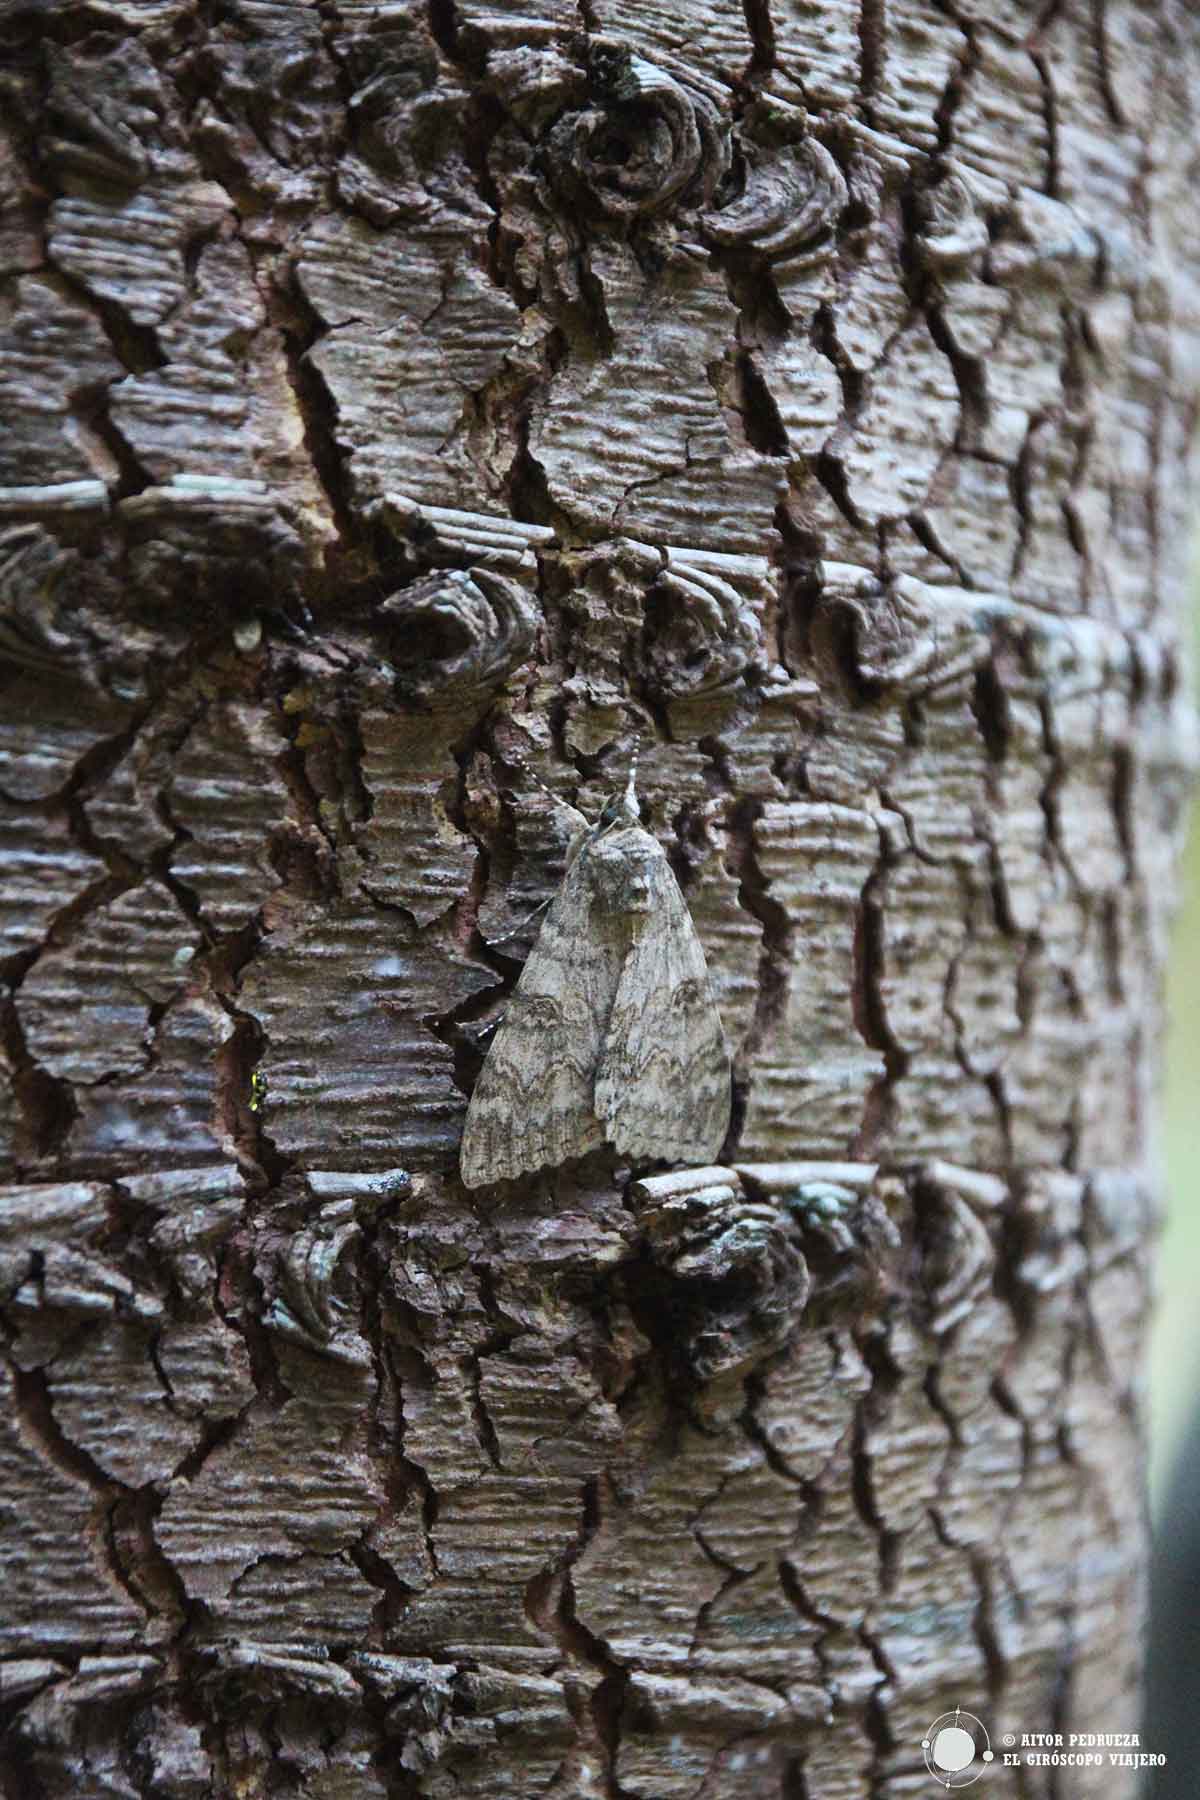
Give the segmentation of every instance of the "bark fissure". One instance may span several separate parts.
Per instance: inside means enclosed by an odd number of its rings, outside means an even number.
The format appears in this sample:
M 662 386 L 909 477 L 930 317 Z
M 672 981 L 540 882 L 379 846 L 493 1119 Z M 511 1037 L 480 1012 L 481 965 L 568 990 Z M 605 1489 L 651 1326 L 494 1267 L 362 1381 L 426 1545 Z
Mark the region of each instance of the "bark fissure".
M 5 1713 L 4 1780 L 20 1793 L 486 1795 L 732 1800 L 871 1793 L 912 1777 L 915 1720 L 976 1699 L 994 1732 L 1120 1728 L 1136 1702 L 1135 1654 L 1112 1670 L 1111 1620 L 1133 1644 L 1140 1601 L 1137 1356 L 1153 1217 L 1149 1074 L 1179 806 L 1194 753 L 1179 666 L 1190 325 L 1187 240 L 1196 30 L 1163 0 L 1143 41 L 1101 5 L 1029 7 L 1010 25 L 969 4 L 732 1 L 681 17 L 604 3 L 510 17 L 499 7 L 253 9 L 164 0 L 144 20 L 77 7 L 14 14 L 0 382 L 15 425 L 0 488 L 0 857 L 15 873 L 0 925 L 6 1157 L 0 1203 L 0 1317 L 12 1414 L 0 1466 L 16 1497 L 0 1648 L 30 1682 Z M 567 851 L 548 788 L 596 816 L 638 749 L 642 819 L 665 847 L 705 949 L 734 1064 L 733 1123 L 714 1170 L 627 1169 L 610 1150 L 468 1197 L 455 1173 L 464 1106 Z

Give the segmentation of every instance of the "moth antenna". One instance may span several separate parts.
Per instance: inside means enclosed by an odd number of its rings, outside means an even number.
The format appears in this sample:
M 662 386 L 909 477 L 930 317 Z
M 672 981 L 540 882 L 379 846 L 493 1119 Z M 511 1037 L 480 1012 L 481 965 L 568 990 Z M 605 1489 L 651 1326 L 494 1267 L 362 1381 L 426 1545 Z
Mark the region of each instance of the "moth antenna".
M 627 810 L 634 818 L 640 818 L 640 813 L 636 791 L 636 775 L 640 751 L 640 737 L 636 737 L 632 754 L 624 798 L 624 803 Z
M 522 933 L 531 922 L 545 912 L 555 896 L 551 895 L 537 906 L 507 933 L 500 937 L 486 940 L 489 948 L 505 943 Z
M 555 792 L 545 783 L 527 763 L 522 762 L 517 765 L 526 779 L 557 806 L 575 814 L 578 818 L 584 818 L 578 807 Z

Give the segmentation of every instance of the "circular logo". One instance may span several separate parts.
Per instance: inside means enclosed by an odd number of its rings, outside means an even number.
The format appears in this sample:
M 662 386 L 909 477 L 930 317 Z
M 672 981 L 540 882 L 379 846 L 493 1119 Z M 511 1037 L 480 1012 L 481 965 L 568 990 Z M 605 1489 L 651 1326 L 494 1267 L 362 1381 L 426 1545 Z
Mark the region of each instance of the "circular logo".
M 927 1729 L 921 1745 L 928 1771 L 939 1784 L 948 1789 L 962 1788 L 972 1784 L 994 1758 L 986 1728 L 975 1715 L 956 1708 L 937 1717 Z

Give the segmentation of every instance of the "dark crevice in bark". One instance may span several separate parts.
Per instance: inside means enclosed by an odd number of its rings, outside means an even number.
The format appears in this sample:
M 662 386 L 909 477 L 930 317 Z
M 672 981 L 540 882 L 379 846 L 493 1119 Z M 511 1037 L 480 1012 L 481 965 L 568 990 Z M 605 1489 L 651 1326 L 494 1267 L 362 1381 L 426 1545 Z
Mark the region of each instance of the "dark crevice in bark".
M 593 1691 L 591 1698 L 592 1721 L 605 1758 L 604 1779 L 606 1800 L 635 1800 L 620 1782 L 616 1773 L 616 1764 L 620 1749 L 621 1733 L 628 1697 L 629 1677 L 627 1672 L 621 1671 L 605 1676 Z
M 15 1410 L 27 1434 L 50 1463 L 73 1480 L 87 1486 L 111 1508 L 120 1494 L 127 1491 L 104 1471 L 82 1447 L 75 1444 L 65 1436 L 54 1414 L 45 1370 L 41 1368 L 26 1369 L 12 1362 L 9 1366 L 14 1385 Z
M 786 1015 L 790 985 L 789 965 L 792 955 L 793 926 L 784 907 L 769 893 L 769 883 L 759 865 L 754 846 L 754 825 L 763 810 L 759 802 L 737 803 L 730 816 L 730 868 L 739 880 L 738 904 L 763 927 L 757 974 L 757 993 L 754 1017 L 735 1062 L 732 1118 L 722 1157 L 735 1155 L 745 1120 L 749 1086 L 749 1071 L 759 1053 Z
M 452 61 L 459 61 L 461 55 L 459 41 L 461 26 L 457 8 L 453 0 L 429 0 L 428 16 L 431 34 L 439 47 Z
M 829 302 L 822 302 L 815 311 L 811 329 L 811 336 L 814 347 L 833 364 L 840 382 L 843 404 L 839 427 L 853 423 L 860 413 L 867 398 L 869 389 L 869 377 L 854 365 L 840 343 L 837 332 L 837 316 Z
M 1001 1704 L 1012 1675 L 1011 1665 L 1004 1651 L 995 1591 L 995 1571 L 991 1555 L 985 1550 L 973 1549 L 958 1542 L 951 1534 L 939 1508 L 931 1508 L 931 1518 L 940 1541 L 948 1547 L 965 1555 L 978 1597 L 972 1620 L 972 1630 L 985 1667 L 989 1702 L 994 1706 Z
M 1011 1679 L 1012 1667 L 1005 1651 L 995 1588 L 995 1573 L 992 1562 L 986 1551 L 972 1552 L 969 1559 L 979 1595 L 979 1601 L 973 1621 L 975 1633 L 986 1667 L 989 1696 L 993 1705 L 999 1705 Z
M 951 365 L 959 392 L 960 414 L 956 443 L 960 451 L 978 442 L 989 418 L 989 403 L 984 365 L 979 359 L 965 355 L 956 348 L 939 305 L 928 305 L 925 314 L 931 336 Z
M 886 1421 L 893 1395 L 898 1391 L 902 1377 L 890 1354 L 885 1335 L 881 1332 L 868 1329 L 856 1337 L 857 1346 L 871 1377 L 871 1386 L 856 1405 L 851 1456 L 851 1489 L 859 1515 L 879 1540 L 881 1590 L 886 1592 L 894 1585 L 899 1547 L 897 1535 L 889 1529 L 875 1496 L 873 1462 L 868 1443 L 870 1433 Z
M 480 1355 L 476 1354 L 464 1360 L 464 1367 L 469 1395 L 471 1413 L 479 1445 L 491 1466 L 499 1471 L 503 1466 L 500 1443 L 495 1425 L 488 1412 L 482 1390 Z
M 234 1439 L 240 1430 L 253 1402 L 249 1402 L 239 1412 L 203 1424 L 196 1444 L 171 1472 L 170 1481 L 193 1479 L 212 1455 Z
M 1117 744 L 1112 753 L 1111 809 L 1124 866 L 1126 882 L 1131 890 L 1135 887 L 1138 877 L 1138 860 L 1134 802 L 1136 791 L 1137 770 L 1134 756 L 1130 746 Z M 1114 959 L 1114 964 L 1119 964 L 1119 956 Z
M 428 1030 L 453 1052 L 452 1077 L 458 1090 L 469 1097 L 477 1079 L 493 1035 L 503 1022 L 503 1011 L 495 1018 L 489 1017 L 499 1002 L 509 999 L 523 968 L 523 958 L 506 961 L 504 954 L 480 938 L 476 953 L 499 977 L 497 983 L 469 997 L 445 1013 L 425 1015 L 423 1022 Z M 466 1028 L 485 1020 L 481 1029 L 474 1032 Z
M 1012 1109 L 1008 1097 L 1003 1071 L 995 1071 L 984 1076 L 983 1080 L 992 1100 L 1005 1149 L 1005 1168 L 1010 1171 L 1014 1165 Z
M 851 499 L 844 464 L 834 452 L 826 450 L 808 459 L 813 474 L 829 496 L 838 510 L 852 526 L 862 531 L 867 528 Z
M 996 927 L 1007 936 L 1024 937 L 1014 911 L 1010 884 L 1005 871 L 998 843 L 989 840 L 987 868 L 988 892 Z M 1023 953 L 1028 953 L 1028 943 L 1026 939 Z
M 1125 115 L 1114 81 L 1114 62 L 1107 29 L 1105 0 L 1091 0 L 1091 25 L 1100 77 L 1100 85 L 1112 123 L 1119 130 L 1128 130 L 1131 122 Z
M 863 1708 L 862 1719 L 864 1729 L 873 1751 L 870 1776 L 871 1792 L 878 1793 L 882 1789 L 886 1772 L 898 1747 L 889 1723 L 885 1699 L 879 1687 L 867 1697 Z
M 137 1597 L 157 1630 L 175 1637 L 183 1630 L 193 1610 L 180 1575 L 158 1544 L 154 1532 L 154 1523 L 165 1499 L 165 1492 L 147 1486 L 122 1495 L 114 1505 L 111 1515 L 112 1542 L 119 1550 L 121 1566 L 125 1571 L 130 1592 Z
M 787 339 L 793 327 L 792 317 L 784 303 L 771 267 L 760 259 L 730 247 L 719 247 L 711 253 L 714 263 L 724 271 L 729 297 L 738 310 L 737 343 L 748 351 L 762 350 Z
M 231 994 L 214 985 L 214 992 L 233 1024 L 232 1033 L 217 1053 L 217 1089 L 218 1111 L 224 1137 L 232 1149 L 240 1168 L 254 1187 L 269 1189 L 278 1185 L 290 1165 L 268 1133 L 262 1111 L 266 1090 L 256 1090 L 255 1075 L 268 1050 L 268 1039 L 259 1021 L 236 1004 Z
M 370 1349 L 373 1387 L 368 1406 L 368 1445 L 374 1462 L 382 1474 L 386 1495 L 386 1503 L 372 1530 L 377 1530 L 398 1516 L 413 1495 L 413 1490 L 401 1473 L 392 1452 L 394 1444 L 390 1410 L 400 1402 L 388 1352 L 384 1288 L 388 1272 L 389 1249 L 394 1239 L 395 1215 L 412 1187 L 410 1182 L 400 1184 L 395 1198 L 373 1212 L 363 1223 L 357 1267 L 361 1331 Z
M 964 35 L 966 42 L 951 73 L 934 115 L 939 156 L 952 150 L 956 118 L 966 99 L 978 67 L 980 53 L 977 33 L 971 22 L 960 17 L 954 7 L 938 1 Z
M 950 1449 L 961 1449 L 963 1445 L 962 1427 L 960 1422 L 941 1392 L 940 1383 L 941 1370 L 939 1363 L 931 1363 L 925 1373 L 922 1384 L 922 1390 L 931 1408 L 945 1425 L 950 1442 Z
M 885 11 L 885 0 L 861 0 L 859 8 L 860 74 L 859 91 L 866 103 L 878 90 L 883 77 L 887 37 L 887 23 Z M 871 116 L 869 104 L 864 107 L 869 120 Z
M 603 1512 L 602 1492 L 607 1478 L 598 1475 L 585 1481 L 580 1526 L 575 1540 L 553 1567 L 530 1581 L 526 1591 L 526 1609 L 536 1625 L 560 1643 L 563 1649 L 601 1673 L 601 1678 L 587 1700 L 587 1716 L 602 1766 L 603 1793 L 610 1800 L 626 1800 L 616 1773 L 623 1717 L 628 1698 L 629 1672 L 613 1655 L 603 1640 L 591 1633 L 579 1618 L 570 1571 L 601 1528 Z
M 616 337 L 609 315 L 603 282 L 596 273 L 585 249 L 580 247 L 573 253 L 572 264 L 578 283 L 578 303 L 571 306 L 564 324 L 547 338 L 548 375 L 554 374 L 574 357 L 587 361 L 597 360 L 611 355 L 616 346 Z
M 726 1603 L 730 1595 L 749 1581 L 749 1572 L 734 1568 L 718 1555 L 705 1540 L 701 1531 L 693 1526 L 693 1535 L 702 1552 L 715 1568 L 721 1571 L 723 1578 L 715 1595 L 699 1607 L 688 1654 L 693 1658 L 702 1651 L 704 1634 L 713 1616 L 714 1609 Z
M 785 456 L 788 451 L 787 434 L 773 397 L 752 354 L 744 352 L 738 356 L 736 385 L 739 393 L 739 409 L 749 445 L 762 456 Z
M 814 1645 L 814 1652 L 824 1671 L 828 1669 L 826 1649 L 822 1639 L 832 1633 L 840 1632 L 843 1628 L 842 1621 L 821 1611 L 810 1598 L 804 1587 L 802 1578 L 792 1559 L 784 1557 L 779 1564 L 779 1575 L 781 1590 L 800 1617 L 807 1623 L 817 1625 L 822 1635 Z M 819 1489 L 813 1488 L 808 1495 L 810 1513 L 814 1516 L 819 1513 L 822 1499 Z
M 115 502 L 140 493 L 153 483 L 151 473 L 139 460 L 133 448 L 117 426 L 111 415 L 111 392 L 107 387 L 84 399 L 77 399 L 74 409 L 77 418 L 107 450 L 116 464 L 118 478 L 109 485 L 110 498 Z
M 295 854 L 307 868 L 313 898 L 332 900 L 339 888 L 335 843 L 321 808 L 321 800 L 310 775 L 304 750 L 298 741 L 306 720 L 277 702 L 274 715 L 284 734 L 291 740 L 289 749 L 281 753 L 277 766 L 286 785 L 302 826 L 308 829 L 309 842 L 295 842 Z
M 753 45 L 752 57 L 746 69 L 744 79 L 752 83 L 764 79 L 776 65 L 776 37 L 771 10 L 771 0 L 742 0 L 743 12 Z
M 1060 506 L 1066 537 L 1071 549 L 1079 561 L 1079 594 L 1082 611 L 1091 612 L 1094 600 L 1094 588 L 1096 572 L 1092 562 L 1085 528 L 1073 495 L 1069 494 L 1063 497 Z
M 815 1800 L 807 1779 L 805 1758 L 802 1754 L 789 1759 L 783 1771 L 782 1780 L 781 1800 Z
M 328 556 L 327 582 L 333 588 L 339 579 L 338 561 L 345 561 L 348 574 L 362 556 L 364 533 L 349 477 L 337 439 L 338 411 L 336 402 L 309 353 L 328 332 L 294 278 L 285 290 L 277 287 L 274 322 L 286 353 L 288 378 L 303 425 L 305 444 L 313 471 L 329 503 L 340 541 L 335 552 Z
M 4 1745 L 0 1752 L 0 1788 L 6 1800 L 53 1800 L 39 1777 L 34 1764 L 35 1745 L 26 1739 L 18 1723 L 23 1702 L 15 1702 L 10 1706 L 0 1707 L 0 1727 L 4 1732 Z
M 976 585 L 970 575 L 940 540 L 927 518 L 918 512 L 909 516 L 907 523 L 920 543 L 933 556 L 946 565 L 961 585 L 969 590 Z
M 491 168 L 490 153 L 494 139 L 509 122 L 510 116 L 498 99 L 485 92 L 474 97 L 463 120 L 463 128 L 466 157 L 480 198 L 491 210 L 494 216 L 488 228 L 487 263 L 492 280 L 505 291 L 511 291 L 502 271 L 499 255 L 500 224 L 502 212 L 502 200 Z M 535 304 L 537 294 L 529 291 L 523 296 L 514 292 L 512 297 L 520 304 Z M 477 61 L 481 74 L 486 63 L 486 49 Z
M 792 676 L 811 673 L 814 663 L 823 677 L 822 652 L 826 640 L 830 647 L 831 675 L 857 694 L 860 688 L 852 632 L 843 610 L 839 609 L 830 617 L 827 610 L 820 615 L 820 633 L 815 629 L 825 584 L 821 564 L 822 545 L 815 535 L 796 530 L 791 521 L 780 513 L 775 520 L 785 543 L 782 593 L 779 602 L 778 629 L 780 656 L 785 669 Z
M 88 0 L 66 0 L 48 13 L 36 0 L 14 0 L 3 15 L 3 23 L 12 29 L 12 35 L 7 41 L 15 52 L 35 54 L 41 42 L 48 41 L 66 47 L 84 40 L 100 29 L 114 31 L 113 17 L 103 4 L 94 5 Z
M 851 993 L 851 1005 L 855 1024 L 865 1044 L 882 1053 L 885 1067 L 883 1076 L 869 1091 L 855 1148 L 857 1154 L 871 1154 L 872 1147 L 884 1139 L 892 1121 L 895 1089 L 908 1073 L 911 1057 L 895 1036 L 888 1021 L 883 996 L 883 980 L 886 963 L 885 910 L 880 897 L 886 890 L 886 863 L 881 863 L 865 884 L 856 914 L 853 947 L 854 978 Z
M 886 962 L 885 912 L 881 897 L 886 885 L 886 869 L 882 864 L 867 880 L 856 915 L 854 942 L 854 982 L 850 1000 L 855 1023 L 865 1043 L 883 1053 L 890 1081 L 898 1081 L 906 1073 L 910 1061 L 908 1053 L 895 1037 L 887 1019 L 883 998 L 883 978 Z
M 273 1408 L 280 1408 L 293 1395 L 281 1376 L 273 1335 L 265 1323 L 267 1313 L 261 1282 L 254 1266 L 254 1233 L 255 1195 L 248 1187 L 242 1230 L 228 1245 L 218 1261 L 216 1310 L 220 1318 L 241 1336 L 245 1345 L 252 1379 L 259 1398 Z
M 1043 114 L 1047 135 L 1047 162 L 1044 192 L 1053 198 L 1061 198 L 1061 190 L 1058 103 L 1050 58 L 1042 50 L 1033 49 L 1030 53 L 1041 83 L 1043 98 Z
M 28 1370 L 10 1362 L 15 1409 L 23 1430 L 40 1454 L 72 1481 L 85 1485 L 93 1495 L 95 1507 L 87 1532 L 90 1545 L 114 1582 L 142 1613 L 152 1616 L 154 1610 L 138 1585 L 136 1564 L 140 1560 L 157 1561 L 153 1544 L 148 1557 L 142 1520 L 136 1503 L 128 1521 L 137 1523 L 136 1555 L 132 1557 L 115 1522 L 122 1503 L 134 1503 L 136 1498 L 128 1487 L 109 1476 L 82 1447 L 67 1439 L 55 1416 L 45 1372 L 41 1367 Z M 145 1504 L 152 1512 L 158 1501 L 150 1499 Z M 155 1576 L 161 1578 L 162 1571 L 156 1567 Z
M 1033 465 L 1035 433 L 1046 415 L 1039 413 L 1031 416 L 1021 448 L 1010 476 L 1011 491 L 1019 522 L 1019 529 L 1011 569 L 1011 579 L 1015 582 L 1021 574 L 1034 522 L 1033 495 L 1034 482 Z
M 529 448 L 530 416 L 528 407 L 522 407 L 515 420 L 517 435 L 516 453 L 506 483 L 511 516 L 518 521 L 551 527 L 565 548 L 579 542 L 580 535 L 573 520 L 559 508 L 552 498 L 545 470 Z M 546 374 L 554 373 L 551 366 Z
M 79 1111 L 71 1085 L 47 1071 L 30 1052 L 18 1010 L 11 995 L 0 996 L 0 1047 L 9 1070 L 18 1111 L 18 1136 L 15 1149 L 18 1170 L 27 1165 L 48 1162 L 62 1154 Z
M 1039 794 L 1039 802 L 1045 822 L 1047 845 L 1081 903 L 1087 906 L 1087 883 L 1082 880 L 1071 855 L 1063 828 L 1062 801 L 1068 778 L 1069 757 L 1060 739 L 1052 698 L 1041 696 L 1039 705 L 1047 767 L 1046 776 Z M 1071 977 L 1064 973 L 1064 980 L 1070 983 Z
M 90 288 L 84 279 L 59 266 L 47 248 L 47 268 L 66 293 L 97 320 L 104 332 L 115 358 L 129 375 L 140 375 L 166 366 L 168 358 L 162 351 L 155 327 L 137 324 L 119 303 Z M 46 178 L 48 187 L 53 191 L 57 185 L 52 178 Z M 108 384 L 104 384 L 103 403 L 107 404 Z
M 394 1633 L 403 1629 L 404 1616 L 408 1609 L 412 1594 L 386 1559 L 365 1542 L 360 1541 L 350 1546 L 349 1557 L 366 1581 L 380 1591 L 380 1598 L 374 1610 L 372 1632 L 376 1642 L 381 1646 L 390 1642 Z
M 772 1472 L 787 1482 L 802 1488 L 807 1486 L 789 1465 L 786 1458 L 778 1450 L 760 1421 L 757 1410 L 766 1392 L 766 1372 L 762 1368 L 751 1372 L 744 1384 L 745 1404 L 739 1419 L 740 1426 L 760 1451 Z
M 1073 1593 L 1064 1603 L 1059 1614 L 1062 1631 L 1051 1694 L 1049 1731 L 1053 1741 L 1067 1743 L 1071 1718 L 1070 1708 L 1072 1684 L 1077 1664 L 1077 1647 L 1075 1629 L 1075 1602 Z M 1062 1778 L 1070 1771 L 1060 1766 L 1050 1765 L 1046 1791 L 1049 1800 L 1067 1800 Z
M 425 1553 L 434 1576 L 439 1574 L 436 1534 L 440 1505 L 437 1489 L 424 1466 L 407 1452 L 407 1427 L 402 1400 L 396 1407 L 396 1443 L 393 1450 L 394 1480 L 403 1482 L 419 1499 Z M 416 1393 L 426 1392 L 431 1385 L 421 1352 L 411 1344 L 404 1341 L 393 1327 L 384 1353 L 395 1391 L 402 1397 L 408 1382 Z M 395 1321 L 402 1328 L 419 1333 L 419 1325 L 404 1327 L 402 1310 Z
M 994 661 L 989 660 L 975 674 L 971 699 L 971 710 L 993 763 L 1002 764 L 1008 757 L 1012 743 L 1011 713 L 1007 696 L 998 675 Z

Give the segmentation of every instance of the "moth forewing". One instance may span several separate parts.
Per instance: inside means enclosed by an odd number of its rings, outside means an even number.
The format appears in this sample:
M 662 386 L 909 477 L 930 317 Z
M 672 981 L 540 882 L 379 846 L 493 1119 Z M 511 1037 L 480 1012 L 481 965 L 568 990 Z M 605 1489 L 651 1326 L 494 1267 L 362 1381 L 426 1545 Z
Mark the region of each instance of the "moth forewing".
M 731 1106 L 731 1063 L 703 952 L 683 896 L 661 848 L 651 839 L 656 855 L 646 858 L 649 893 L 645 912 L 635 917 L 630 946 L 623 964 L 596 1077 L 594 1102 L 608 1141 L 625 1156 L 689 1163 L 710 1161 L 717 1155 L 728 1131 Z
M 473 1188 L 564 1162 L 600 1145 L 604 1137 L 593 1106 L 594 1073 L 600 1050 L 605 997 L 615 991 L 620 962 L 619 950 L 603 936 L 584 929 L 590 906 L 590 884 L 582 847 L 577 847 L 561 886 L 547 913 L 478 1078 L 468 1107 L 460 1153 L 460 1171 L 465 1185 Z

